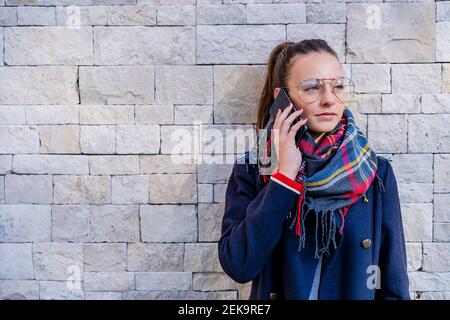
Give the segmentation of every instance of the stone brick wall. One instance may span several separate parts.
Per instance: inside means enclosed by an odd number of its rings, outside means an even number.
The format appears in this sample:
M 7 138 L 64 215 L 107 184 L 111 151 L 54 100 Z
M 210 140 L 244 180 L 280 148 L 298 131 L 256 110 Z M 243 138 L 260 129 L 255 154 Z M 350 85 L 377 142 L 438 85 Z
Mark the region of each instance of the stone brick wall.
M 320 37 L 328 41 L 338 53 L 346 71 L 355 81 L 359 104 L 351 105 L 358 124 L 367 133 L 370 143 L 379 154 L 392 159 L 398 183 L 405 227 L 412 296 L 421 299 L 450 299 L 450 1 L 356 0 L 0 0 L 0 298 L 38 299 L 160 299 L 165 298 L 206 299 L 247 299 L 251 284 L 236 284 L 224 274 L 217 257 L 217 243 L 224 206 L 224 193 L 232 166 L 228 164 L 174 164 L 170 156 L 175 144 L 171 137 L 182 129 L 192 132 L 201 124 L 218 133 L 231 129 L 251 129 L 255 121 L 256 102 L 265 74 L 265 65 L 270 50 L 281 41 Z M 209 140 L 204 147 L 218 146 Z

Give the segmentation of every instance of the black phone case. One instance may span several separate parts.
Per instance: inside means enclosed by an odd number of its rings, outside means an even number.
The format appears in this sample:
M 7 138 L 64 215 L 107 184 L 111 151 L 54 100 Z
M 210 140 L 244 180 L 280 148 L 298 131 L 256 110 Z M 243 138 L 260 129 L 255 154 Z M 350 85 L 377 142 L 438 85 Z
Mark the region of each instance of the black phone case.
M 284 110 L 288 105 L 292 103 L 287 93 L 284 88 L 282 88 L 273 103 L 270 109 L 270 117 L 268 122 L 266 126 L 267 132 L 270 134 L 272 128 L 275 120 L 278 109 Z M 307 129 L 307 124 L 305 123 L 297 132 L 295 139 L 297 145 Z M 301 119 L 301 115 L 293 121 L 292 125 L 296 124 Z M 291 110 L 289 115 L 296 111 L 295 106 Z

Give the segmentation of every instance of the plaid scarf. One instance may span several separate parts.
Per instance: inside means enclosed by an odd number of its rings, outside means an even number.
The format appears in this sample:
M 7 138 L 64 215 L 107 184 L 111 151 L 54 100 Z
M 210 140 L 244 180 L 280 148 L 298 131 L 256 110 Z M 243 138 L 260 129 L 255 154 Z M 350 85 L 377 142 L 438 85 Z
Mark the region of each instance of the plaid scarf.
M 345 218 L 350 205 L 362 198 L 367 202 L 366 192 L 375 178 L 377 170 L 377 156 L 370 146 L 364 134 L 356 125 L 351 110 L 345 108 L 341 119 L 333 130 L 325 134 L 317 144 L 310 132 L 306 131 L 299 143 L 299 147 L 302 152 L 302 164 L 299 169 L 296 181 L 304 183 L 304 192 L 300 194 L 296 207 L 296 215 L 291 224 L 290 229 L 295 225 L 295 232 L 299 239 L 298 251 L 305 247 L 305 218 L 312 211 L 316 216 L 316 232 L 315 236 L 316 244 L 315 258 L 326 252 L 330 256 L 330 242 L 336 247 L 335 237 L 337 224 L 335 219 L 340 219 L 339 233 L 343 233 Z M 321 220 L 321 248 L 318 247 L 318 224 Z M 264 181 L 268 182 L 268 176 L 264 175 Z M 264 154 L 268 155 L 269 146 Z

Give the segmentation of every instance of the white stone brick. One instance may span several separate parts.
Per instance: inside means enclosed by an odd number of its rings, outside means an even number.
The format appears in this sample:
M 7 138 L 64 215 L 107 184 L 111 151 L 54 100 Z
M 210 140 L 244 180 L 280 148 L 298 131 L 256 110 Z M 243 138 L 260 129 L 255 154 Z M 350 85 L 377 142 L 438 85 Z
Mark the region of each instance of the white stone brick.
M 217 244 L 207 243 L 185 243 L 184 268 L 185 271 L 200 272 L 218 272 L 223 271 L 219 261 Z
M 17 8 L 15 7 L 0 7 L 0 25 L 5 26 L 13 26 L 17 25 Z M 2 1 L 0 1 L 0 6 L 2 3 Z
M 71 269 L 77 270 L 78 275 L 83 275 L 83 249 L 82 244 L 76 243 L 33 243 L 33 257 L 36 280 L 70 280 L 72 273 Z
M 213 202 L 213 185 L 211 184 L 198 184 L 197 188 L 198 190 L 198 202 L 211 203 Z
M 392 155 L 384 154 L 378 154 L 393 161 L 391 163 L 393 167 L 396 177 L 398 183 L 433 183 L 433 155 L 429 154 L 396 154 Z
M 224 203 L 220 203 L 208 204 L 198 203 L 198 219 L 199 237 L 199 241 L 205 241 L 203 242 L 214 241 L 218 241 L 220 237 L 221 231 L 221 222 L 224 212 Z
M 194 174 L 154 174 L 150 176 L 150 203 L 197 203 L 197 176 Z
M 227 186 L 227 184 L 214 184 L 214 202 L 218 203 L 225 202 L 225 194 Z
M 424 256 L 423 271 L 434 272 L 445 272 L 450 270 L 450 243 L 424 243 Z
M 136 27 L 118 27 L 114 28 L 98 27 L 94 27 L 94 62 L 98 65 L 113 65 L 166 64 L 195 64 L 195 27 L 166 27 L 150 28 L 142 26 Z
M 407 266 L 408 271 L 416 271 L 422 268 L 422 243 L 406 243 L 406 247 L 407 261 L 408 265 Z
M 80 126 L 80 148 L 82 153 L 87 154 L 108 154 L 115 153 L 116 147 L 115 145 L 116 141 L 116 127 L 112 125 L 109 126 L 105 125 L 91 125 L 87 126 Z
M 38 127 L 34 126 L 0 126 L 0 153 L 39 153 L 39 140 Z
M 79 281 L 39 281 L 40 293 L 40 300 L 84 300 L 84 293 L 82 290 L 83 284 Z
M 450 242 L 450 223 L 436 223 L 435 222 L 434 227 L 433 241 L 438 242 Z
M 12 168 L 12 155 L 0 155 L 0 174 L 6 174 L 11 172 Z
M 25 108 L 26 123 L 31 124 L 79 124 L 79 106 L 61 105 L 57 106 L 49 105 L 30 105 Z
M 213 78 L 213 70 L 211 66 L 158 66 L 155 71 L 155 78 L 156 94 L 155 99 L 157 103 L 191 104 L 213 104 L 213 86 L 212 82 Z
M 0 280 L 0 299 L 5 300 L 35 300 L 39 299 L 39 282 L 30 280 Z
M 94 105 L 90 106 L 80 105 L 80 124 L 134 124 L 134 106 L 130 105 L 101 106 Z
M 241 4 L 232 4 L 222 5 L 222 3 L 218 4 L 201 4 L 197 1 L 196 11 L 197 17 L 197 25 L 204 24 L 246 24 L 246 9 L 245 5 Z
M 102 206 L 91 206 L 91 221 L 92 241 L 97 242 L 134 242 L 139 240 L 139 209 L 137 205 L 104 205 Z
M 54 204 L 98 204 L 111 203 L 110 176 L 88 176 L 66 175 L 53 175 L 54 191 Z
M 198 123 L 207 124 L 213 124 L 213 107 L 208 105 L 192 105 L 190 106 L 175 106 L 174 109 L 175 124 L 181 125 L 182 124 L 194 124 Z
M 157 21 L 158 25 L 196 25 L 196 7 L 191 5 L 184 5 L 180 6 L 170 5 L 166 5 L 162 6 L 158 6 L 157 11 Z
M 5 176 L 5 202 L 15 204 L 15 203 L 30 204 L 49 204 L 53 202 L 52 175 L 21 175 L 11 174 Z
M 56 15 L 54 7 L 37 7 L 19 6 L 17 9 L 18 25 L 31 26 L 36 26 L 55 25 L 56 23 Z
M 234 63 L 245 64 L 251 63 L 256 64 L 266 63 L 267 58 L 274 46 L 286 39 L 286 35 L 285 26 L 278 25 L 197 25 L 197 64 L 230 64 Z
M 432 204 L 430 203 L 412 203 L 410 204 L 402 204 L 401 206 L 403 223 L 405 238 L 406 241 L 431 241 L 432 239 L 433 224 L 432 221 L 433 217 Z
M 91 28 L 86 28 L 72 29 L 64 27 L 22 27 L 18 28 L 7 28 L 5 31 L 5 62 L 9 65 L 68 65 L 89 64 L 93 64 L 93 47 L 92 32 Z
M 436 5 L 436 12 L 437 14 L 436 21 L 450 21 L 450 3 L 445 1 L 441 2 L 437 2 Z
M 117 125 L 116 148 L 116 152 L 120 154 L 125 153 L 139 154 L 137 153 L 155 154 L 159 152 L 160 144 L 160 129 L 158 125 L 137 125 L 133 126 L 125 125 Z
M 30 243 L 19 244 L 15 243 L 0 243 L 0 255 L 1 259 L 0 268 L 0 279 L 4 280 L 15 279 L 34 279 L 33 263 L 32 258 L 32 248 Z
M 446 193 L 450 192 L 450 186 L 448 182 L 450 179 L 450 155 L 446 154 L 434 154 L 434 192 L 439 192 Z
M 74 6 L 73 1 L 68 0 L 67 6 L 60 7 L 56 7 L 56 21 L 57 25 L 65 26 L 71 28 L 76 28 L 80 26 L 90 25 L 94 26 L 99 25 L 107 26 L 107 16 L 108 6 Z
M 140 155 L 140 174 L 159 174 L 168 173 L 172 174 L 177 173 L 196 173 L 196 165 L 192 163 L 188 164 L 179 164 L 174 161 L 170 155 Z
M 382 94 L 356 94 L 356 92 L 353 96 L 354 103 L 352 103 L 350 109 L 354 113 L 358 112 L 359 113 L 381 113 L 382 107 Z
M 408 152 L 417 152 L 421 153 L 426 152 L 434 153 L 445 152 L 450 152 L 450 125 L 449 127 L 450 119 L 450 114 L 440 114 L 426 115 L 420 114 L 422 115 L 408 115 Z
M 450 94 L 423 94 L 421 98 L 421 112 L 424 113 L 450 113 Z
M 51 208 L 47 205 L 6 205 L 0 205 L 0 242 L 23 242 L 46 241 L 51 241 Z
M 0 203 L 4 203 L 5 201 L 5 196 L 4 191 L 5 181 L 4 176 L 0 176 Z
M 197 126 L 185 125 L 187 126 L 161 126 L 161 153 L 173 156 L 172 163 L 182 156 L 184 157 L 179 161 L 182 163 L 196 163 L 193 162 L 196 158 L 194 153 L 200 151 L 195 146 L 195 141 L 199 141 L 200 128 Z M 183 158 L 187 158 L 186 162 Z
M 128 260 L 127 269 L 129 271 L 142 271 L 146 272 L 151 271 L 151 272 L 160 271 L 183 271 L 184 244 L 166 243 L 129 243 L 127 253 Z
M 0 104 L 78 104 L 79 102 L 77 87 L 77 67 L 44 66 L 46 67 L 37 66 L 9 67 L 0 67 L 0 86 L 2 89 L 0 92 Z
M 256 122 L 256 112 L 258 95 L 264 83 L 266 70 L 261 66 L 214 66 L 214 123 L 218 124 L 221 123 L 252 123 Z
M 90 170 L 90 174 L 95 175 L 108 175 L 131 174 L 139 174 L 139 157 L 134 155 L 121 155 L 119 156 L 113 155 L 111 156 L 90 156 L 89 159 Z
M 147 66 L 138 67 L 128 66 L 116 66 L 100 67 L 96 66 L 94 67 L 80 67 L 79 77 L 81 102 L 83 104 L 142 104 L 153 103 L 153 66 Z M 114 50 L 109 48 L 108 51 Z
M 435 55 L 434 35 L 435 31 L 435 12 L 434 3 L 379 3 L 375 5 L 368 3 L 347 4 L 347 62 L 367 62 L 371 63 L 382 62 L 396 63 L 401 62 L 427 62 L 434 61 Z M 400 23 L 399 19 L 400 15 L 402 19 Z
M 450 52 L 449 54 L 450 46 L 450 39 L 449 35 L 450 29 L 450 22 L 440 22 L 436 23 L 436 61 L 441 61 L 450 62 Z
M 196 209 L 194 205 L 141 205 L 140 208 L 141 236 L 141 240 L 145 242 L 188 242 L 197 241 L 197 224 Z
M 155 291 L 130 291 L 124 293 L 124 300 L 236 300 L 237 296 L 236 291 L 205 292 L 180 290 L 171 290 Z
M 174 116 L 173 115 L 173 105 L 135 105 L 135 118 L 136 124 L 172 124 Z
M 188 272 L 148 272 L 146 273 L 136 273 L 136 289 L 139 290 L 192 290 L 192 273 Z
M 345 24 L 287 24 L 287 40 L 297 42 L 305 39 L 318 38 L 324 39 L 335 51 L 337 54 L 341 63 L 345 63 L 345 43 L 346 39 L 345 32 Z
M 198 183 L 226 183 L 229 178 L 230 177 L 233 165 L 231 164 L 209 164 L 203 163 L 198 165 Z
M 56 242 L 78 242 L 89 241 L 90 237 L 90 211 L 88 205 L 54 205 L 52 208 L 52 240 Z
M 420 95 L 404 94 L 389 94 L 387 95 L 382 95 L 382 113 L 420 113 L 421 109 L 420 102 Z
M 306 3 L 306 23 L 346 23 L 346 4 L 342 3 Z
M 368 139 L 370 144 L 378 153 L 383 152 L 387 152 L 402 153 L 407 151 L 407 119 L 405 115 L 368 115 Z
M 128 176 L 124 175 L 125 176 L 112 176 L 112 202 L 115 204 L 122 204 L 145 203 L 149 203 L 149 176 L 137 175 Z M 167 192 L 169 189 L 164 190 Z
M 84 279 L 84 289 L 88 291 L 121 291 L 132 290 L 135 288 L 134 281 L 134 273 L 132 273 L 121 271 L 116 272 L 86 272 Z
M 108 25 L 139 25 L 143 26 L 148 25 L 152 25 L 156 24 L 156 6 L 110 6 L 107 11 L 108 21 Z
M 434 197 L 434 222 L 450 222 L 450 210 L 447 209 L 450 207 L 450 194 L 446 193 L 448 194 L 435 194 Z
M 77 125 L 43 125 L 39 127 L 40 145 L 40 153 L 55 153 L 76 154 L 80 154 L 80 127 Z
M 420 300 L 450 300 L 450 291 L 446 291 L 448 292 L 422 292 L 420 298 Z
M 88 156 L 68 155 L 37 155 L 15 154 L 13 160 L 13 169 L 15 173 L 28 174 L 80 174 L 89 174 Z
M 92 272 L 90 271 L 98 272 L 103 271 L 101 272 L 109 271 L 107 272 L 116 271 L 126 271 L 126 243 L 98 243 L 94 244 L 90 243 L 85 243 L 83 247 L 84 257 L 84 268 L 85 272 Z
M 10 106 L 4 105 L 6 106 L 1 106 L 0 111 L 0 124 L 4 125 L 25 124 L 25 107 L 23 106 Z
M 305 4 L 249 4 L 246 6 L 247 12 L 247 24 L 270 24 L 281 23 L 285 24 L 288 23 L 306 23 L 306 11 Z
M 38 6 L 43 5 L 44 0 L 4 0 L 7 6 L 18 6 L 23 5 L 34 6 Z
M 223 272 L 216 272 L 212 273 L 195 273 L 193 279 L 193 290 L 208 291 L 230 290 L 237 289 L 236 283 L 227 275 Z
M 122 292 L 85 292 L 85 300 L 122 300 Z
M 391 90 L 390 85 L 390 64 L 352 64 L 352 79 L 354 83 L 355 87 L 355 92 L 360 93 L 390 93 Z
M 441 93 L 441 67 L 437 64 L 392 64 L 392 93 Z
M 428 202 L 433 202 L 433 184 L 417 183 L 398 183 L 398 186 L 400 202 L 412 203 L 419 202 L 423 203 Z
M 409 274 L 410 285 L 409 286 L 411 291 L 443 291 L 450 286 L 450 272 L 437 273 L 417 272 L 413 272 Z
M 241 154 L 248 150 L 252 146 L 256 143 L 256 131 L 252 125 L 206 125 L 202 127 L 202 160 L 207 161 L 210 163 L 208 157 L 219 154 L 225 154 L 230 157 L 236 154 Z

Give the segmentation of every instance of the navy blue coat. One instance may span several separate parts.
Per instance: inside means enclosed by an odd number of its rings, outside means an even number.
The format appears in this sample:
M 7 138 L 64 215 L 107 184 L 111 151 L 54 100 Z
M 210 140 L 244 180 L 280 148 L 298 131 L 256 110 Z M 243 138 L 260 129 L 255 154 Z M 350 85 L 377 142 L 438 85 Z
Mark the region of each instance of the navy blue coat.
M 306 247 L 298 252 L 298 238 L 289 227 L 288 213 L 293 210 L 299 194 L 272 180 L 265 185 L 259 177 L 257 164 L 251 164 L 236 161 L 227 185 L 221 235 L 218 244 L 219 259 L 224 272 L 238 283 L 252 282 L 249 300 L 286 299 L 308 299 L 311 289 L 318 260 L 314 258 L 315 247 L 312 232 L 307 236 Z M 387 159 L 378 156 L 378 168 L 377 175 L 366 194 L 369 202 L 360 200 L 352 204 L 346 216 L 343 234 L 336 237 L 337 249 L 333 250 L 329 257 L 324 254 L 318 296 L 319 300 L 350 299 L 410 299 L 404 236 L 397 185 L 392 167 Z M 244 156 L 249 157 L 249 151 Z

